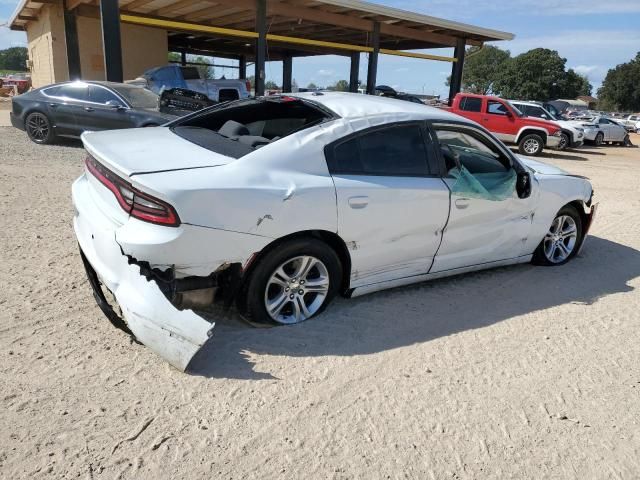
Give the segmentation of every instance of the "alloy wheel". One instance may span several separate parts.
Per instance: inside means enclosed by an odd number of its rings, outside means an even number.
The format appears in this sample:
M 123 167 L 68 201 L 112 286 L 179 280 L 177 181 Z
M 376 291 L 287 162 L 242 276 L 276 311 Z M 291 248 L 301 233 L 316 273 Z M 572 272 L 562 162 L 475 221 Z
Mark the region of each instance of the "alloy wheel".
M 529 139 L 524 142 L 523 147 L 524 151 L 528 154 L 533 155 L 537 153 L 540 147 L 539 142 L 533 139 Z
M 549 262 L 556 264 L 563 262 L 571 255 L 576 246 L 578 233 L 575 220 L 569 214 L 556 217 L 544 239 L 543 248 L 545 256 Z
M 26 126 L 30 135 L 35 141 L 40 142 L 45 142 L 49 135 L 49 123 L 47 119 L 43 114 L 37 113 L 33 113 L 28 117 Z
M 598 146 L 600 146 L 603 144 L 604 136 L 602 133 L 598 133 L 596 136 L 595 140 L 595 144 Z
M 323 262 L 312 256 L 299 256 L 290 259 L 280 265 L 270 277 L 267 283 L 264 296 L 265 307 L 268 314 L 275 322 L 283 324 L 295 324 L 308 319 L 320 310 L 329 292 L 330 280 L 328 269 Z
M 567 148 L 569 143 L 569 139 L 567 135 L 563 133 L 561 136 L 559 146 L 558 144 L 558 149 L 561 150 L 563 150 Z

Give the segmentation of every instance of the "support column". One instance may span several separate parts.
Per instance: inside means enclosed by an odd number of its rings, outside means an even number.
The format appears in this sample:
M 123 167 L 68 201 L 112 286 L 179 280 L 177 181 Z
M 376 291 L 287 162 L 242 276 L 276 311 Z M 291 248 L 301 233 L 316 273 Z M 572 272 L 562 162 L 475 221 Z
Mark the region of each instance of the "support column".
M 123 82 L 123 76 L 122 52 L 121 43 L 119 9 L 118 0 L 100 0 L 100 5 L 101 23 L 103 42 L 103 47 L 105 66 L 106 80 L 114 82 Z
M 186 66 L 187 64 L 187 56 L 186 51 L 182 51 L 181 54 L 181 64 L 182 66 Z
M 286 55 L 283 59 L 283 93 L 288 93 L 292 92 L 292 58 L 290 55 Z
M 81 79 L 82 75 L 79 48 L 77 29 L 76 16 L 75 11 L 66 10 L 66 0 L 63 5 L 64 11 L 64 21 L 65 39 L 68 70 L 69 80 L 73 81 Z
M 239 58 L 239 79 L 246 79 L 247 77 L 247 67 L 246 56 L 242 55 Z
M 266 49 L 266 31 L 267 27 L 266 18 L 266 0 L 256 0 L 256 25 L 255 29 L 258 34 L 256 41 L 255 64 L 255 95 L 260 96 L 264 95 L 265 87 L 265 71 Z
M 450 82 L 449 105 L 451 105 L 456 94 L 460 92 L 462 87 L 463 67 L 464 69 L 465 52 L 466 42 L 464 38 L 458 38 L 456 44 L 454 51 L 454 56 L 457 61 L 452 63 L 452 70 Z
M 350 74 L 349 87 L 349 91 L 354 93 L 358 93 L 359 68 L 360 64 L 360 52 L 352 52 L 351 55 Z
M 379 43 L 380 37 L 380 22 L 374 22 L 374 28 L 371 37 L 371 44 L 373 51 L 369 53 L 367 81 L 367 94 L 374 95 L 377 79 L 377 73 L 379 49 L 380 49 Z

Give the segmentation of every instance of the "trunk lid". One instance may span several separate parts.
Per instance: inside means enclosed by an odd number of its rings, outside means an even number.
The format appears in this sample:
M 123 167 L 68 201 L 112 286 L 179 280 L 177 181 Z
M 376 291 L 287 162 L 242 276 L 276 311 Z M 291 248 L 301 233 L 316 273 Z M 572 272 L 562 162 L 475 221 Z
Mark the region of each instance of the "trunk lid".
M 230 162 L 234 159 L 203 148 L 176 135 L 168 127 L 152 127 L 133 129 L 104 131 L 100 132 L 87 132 L 82 135 L 82 140 L 87 151 L 102 164 L 124 178 L 139 174 L 219 166 Z

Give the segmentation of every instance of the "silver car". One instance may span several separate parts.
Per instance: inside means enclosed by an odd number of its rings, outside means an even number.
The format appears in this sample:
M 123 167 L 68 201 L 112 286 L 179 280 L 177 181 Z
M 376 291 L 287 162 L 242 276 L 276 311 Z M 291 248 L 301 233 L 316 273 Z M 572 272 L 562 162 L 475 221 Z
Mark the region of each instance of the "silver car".
M 593 117 L 584 117 L 580 119 L 583 120 L 582 126 L 585 130 L 585 141 L 589 141 L 599 146 L 606 142 L 617 143 L 621 145 L 626 144 L 628 140 L 628 134 L 626 128 L 614 121 L 603 116 L 597 116 Z

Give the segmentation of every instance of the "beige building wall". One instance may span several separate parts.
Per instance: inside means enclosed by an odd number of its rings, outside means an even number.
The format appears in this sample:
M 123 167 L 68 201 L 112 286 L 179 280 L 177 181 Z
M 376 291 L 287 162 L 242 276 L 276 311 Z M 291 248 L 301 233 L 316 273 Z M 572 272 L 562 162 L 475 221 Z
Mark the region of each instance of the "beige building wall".
M 123 53 L 123 72 L 125 81 L 135 78 L 150 68 L 167 64 L 168 46 L 168 38 L 166 30 L 151 28 L 128 24 L 121 24 L 121 42 Z M 105 73 L 101 27 L 99 19 L 90 17 L 78 16 L 77 22 L 82 78 L 86 80 L 105 80 Z
M 32 83 L 34 88 L 57 82 L 68 80 L 68 73 L 64 27 L 63 10 L 61 5 L 44 5 L 39 14 L 37 21 L 29 22 L 27 30 L 28 50 L 29 59 L 31 64 Z

